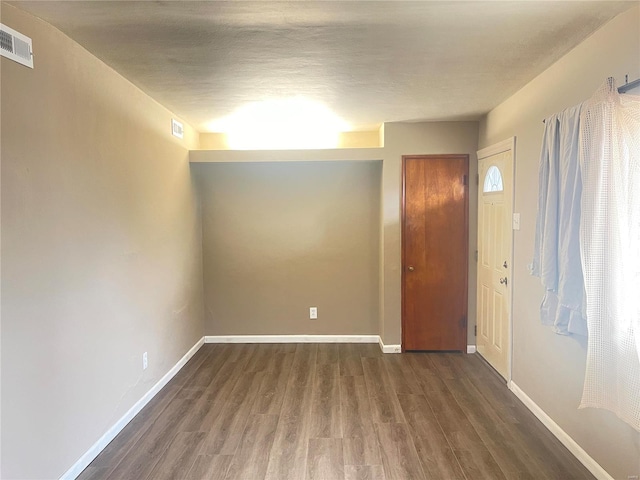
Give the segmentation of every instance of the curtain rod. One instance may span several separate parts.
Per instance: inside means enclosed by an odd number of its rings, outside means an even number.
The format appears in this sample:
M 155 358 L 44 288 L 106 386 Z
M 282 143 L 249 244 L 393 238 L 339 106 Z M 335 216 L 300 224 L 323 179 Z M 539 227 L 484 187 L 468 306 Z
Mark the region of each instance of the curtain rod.
M 617 90 L 619 94 L 623 94 L 630 90 L 640 86 L 640 78 L 637 79 L 631 82 L 628 82 L 628 75 L 625 75 L 625 84 L 617 88 Z M 543 119 L 542 123 L 546 123 L 546 119 Z
M 625 85 L 618 87 L 618 93 L 626 93 L 627 91 L 639 86 L 640 86 L 640 78 L 636 80 L 631 82 L 625 83 Z

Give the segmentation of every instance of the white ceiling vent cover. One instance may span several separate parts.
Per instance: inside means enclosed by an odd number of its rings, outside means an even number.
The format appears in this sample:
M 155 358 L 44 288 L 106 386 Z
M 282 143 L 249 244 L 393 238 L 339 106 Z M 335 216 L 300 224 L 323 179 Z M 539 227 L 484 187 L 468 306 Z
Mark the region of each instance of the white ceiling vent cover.
M 0 24 L 0 52 L 1 56 L 8 58 L 28 67 L 33 68 L 32 39 L 10 28 L 3 24 Z

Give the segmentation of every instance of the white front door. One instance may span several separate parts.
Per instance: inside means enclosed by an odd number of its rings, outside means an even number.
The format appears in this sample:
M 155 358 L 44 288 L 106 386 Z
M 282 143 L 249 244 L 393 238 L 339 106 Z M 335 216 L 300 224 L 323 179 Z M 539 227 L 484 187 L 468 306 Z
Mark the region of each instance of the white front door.
M 512 245 L 513 191 L 513 163 L 515 138 L 478 151 L 479 186 L 478 191 L 478 260 L 477 305 L 477 350 L 506 380 L 510 380 L 511 339 Z

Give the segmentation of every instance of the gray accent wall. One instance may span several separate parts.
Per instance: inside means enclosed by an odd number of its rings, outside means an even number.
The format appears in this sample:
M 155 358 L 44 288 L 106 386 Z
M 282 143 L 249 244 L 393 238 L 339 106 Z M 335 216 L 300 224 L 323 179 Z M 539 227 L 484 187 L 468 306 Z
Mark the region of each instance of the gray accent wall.
M 379 210 L 381 161 L 351 161 L 331 162 L 304 162 L 219 163 L 193 165 L 199 183 L 203 218 L 204 289 L 207 335 L 282 335 L 289 334 L 378 335 L 378 286 Z M 309 309 L 318 307 L 318 320 L 309 319 Z

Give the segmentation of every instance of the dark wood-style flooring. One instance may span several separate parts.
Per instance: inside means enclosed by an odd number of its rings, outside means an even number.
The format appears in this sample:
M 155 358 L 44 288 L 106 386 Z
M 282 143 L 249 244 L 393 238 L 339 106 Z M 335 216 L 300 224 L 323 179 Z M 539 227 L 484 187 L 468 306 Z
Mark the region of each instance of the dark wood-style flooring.
M 161 480 L 165 479 L 196 480 L 288 480 L 370 480 L 591 479 L 591 475 L 506 387 L 503 381 L 476 355 L 440 353 L 381 354 L 377 344 L 304 344 L 204 345 L 190 361 L 123 430 L 78 478 L 82 480 Z

